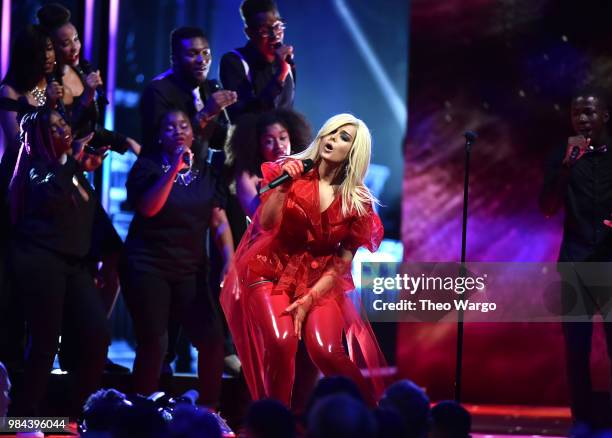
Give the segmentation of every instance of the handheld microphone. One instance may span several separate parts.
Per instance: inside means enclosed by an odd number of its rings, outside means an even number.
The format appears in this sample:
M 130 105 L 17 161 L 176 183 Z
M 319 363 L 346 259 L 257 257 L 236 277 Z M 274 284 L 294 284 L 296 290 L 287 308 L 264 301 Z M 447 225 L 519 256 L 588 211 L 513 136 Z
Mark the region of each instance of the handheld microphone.
M 185 164 L 190 167 L 191 167 L 192 163 L 192 160 L 188 150 L 187 151 L 183 153 L 182 159 Z
M 46 74 L 46 80 L 49 85 L 52 82 L 56 82 L 60 84 L 61 85 L 63 85 L 63 80 L 62 82 L 61 76 L 59 77 L 53 72 L 51 73 Z M 63 118 L 66 118 L 66 112 L 64 104 L 62 98 L 60 98 L 57 102 L 57 111 L 61 114 Z
M 291 178 L 287 172 L 284 172 L 283 174 L 273 180 L 266 186 L 260 189 L 259 194 L 260 195 L 282 184 L 291 179 Z M 304 166 L 303 175 L 309 171 L 313 168 L 314 163 L 312 159 L 303 159 L 302 162 Z
M 285 58 L 285 62 L 291 66 L 293 67 L 294 65 L 294 58 L 292 54 L 288 54 Z M 283 43 L 281 42 L 277 42 L 274 46 L 275 49 L 277 49 L 283 46 Z
M 578 146 L 574 146 L 571 151 L 569 159 L 571 163 L 575 162 L 580 152 L 580 148 Z
M 83 59 L 79 62 L 78 68 L 82 70 L 83 75 L 88 75 L 94 71 L 93 67 L 87 60 Z M 96 91 L 102 104 L 107 106 L 109 103 L 104 88 L 101 86 L 96 87 Z
M 578 146 L 576 145 L 574 146 L 573 146 L 568 160 L 570 164 L 574 164 L 574 163 L 578 158 L 582 149 Z M 591 138 L 584 136 L 583 137 L 585 138 L 588 149 L 587 153 L 588 152 L 594 150 L 594 148 L 591 144 Z
M 214 79 L 209 79 L 211 80 L 207 80 L 207 81 L 209 88 L 211 94 L 215 92 L 223 90 L 222 86 L 221 85 L 218 80 Z M 224 115 L 226 120 L 226 124 L 228 125 L 232 124 L 229 116 L 226 110 L 226 108 L 223 108 L 222 111 L 223 115 Z

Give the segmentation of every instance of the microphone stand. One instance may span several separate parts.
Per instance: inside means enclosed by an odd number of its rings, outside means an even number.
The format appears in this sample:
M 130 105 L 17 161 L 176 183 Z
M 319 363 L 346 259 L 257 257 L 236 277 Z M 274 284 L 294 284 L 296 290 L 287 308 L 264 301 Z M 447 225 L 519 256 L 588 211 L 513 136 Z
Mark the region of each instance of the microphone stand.
M 462 228 L 461 259 L 460 276 L 465 277 L 467 271 L 465 266 L 466 252 L 467 223 L 468 215 L 468 197 L 470 166 L 470 158 L 472 145 L 477 140 L 477 134 L 471 130 L 464 133 L 465 141 L 465 163 L 463 205 Z M 464 324 L 463 319 L 464 313 L 461 306 L 458 311 L 457 333 L 456 354 L 455 387 L 455 402 L 461 403 L 462 378 L 463 336 L 464 338 Z M 460 299 L 464 299 L 462 295 Z

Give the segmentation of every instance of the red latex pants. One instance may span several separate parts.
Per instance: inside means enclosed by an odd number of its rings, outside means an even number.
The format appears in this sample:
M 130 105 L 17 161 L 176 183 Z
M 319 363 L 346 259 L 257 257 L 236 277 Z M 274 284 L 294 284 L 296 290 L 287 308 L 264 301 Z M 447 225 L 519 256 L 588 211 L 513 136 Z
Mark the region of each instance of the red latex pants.
M 298 339 L 295 335 L 292 315 L 282 314 L 291 302 L 287 295 L 272 295 L 273 282 L 262 282 L 251 286 L 248 300 L 249 312 L 257 327 L 264 344 L 264 374 L 266 395 L 289 405 L 295 376 L 295 361 Z M 342 341 L 343 324 L 344 320 L 336 303 L 331 300 L 311 308 L 304 325 L 302 336 L 311 359 L 325 376 L 342 375 L 352 379 L 358 386 L 366 402 L 370 404 L 374 403 L 369 386 L 358 368 L 349 358 L 345 351 Z

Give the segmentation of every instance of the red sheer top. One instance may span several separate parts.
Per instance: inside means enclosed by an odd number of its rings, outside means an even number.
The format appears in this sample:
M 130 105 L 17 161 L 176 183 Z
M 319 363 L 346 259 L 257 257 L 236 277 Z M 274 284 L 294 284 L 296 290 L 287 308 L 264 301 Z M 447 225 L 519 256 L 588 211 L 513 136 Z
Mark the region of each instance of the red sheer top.
M 281 219 L 275 229 L 263 230 L 259 225 L 259 213 L 272 192 L 262 195 L 260 208 L 255 215 L 253 222 L 242 239 L 234 257 L 234 262 L 226 277 L 221 297 L 221 303 L 243 365 L 244 374 L 252 396 L 256 399 L 264 397 L 262 372 L 263 346 L 249 320 L 245 296 L 249 291 L 249 285 L 262 280 L 270 280 L 274 282 L 273 294 L 288 294 L 292 301 L 305 294 L 324 275 L 335 275 L 334 286 L 317 305 L 328 305 L 335 302 L 340 308 L 343 314 L 351 359 L 361 358 L 373 374 L 385 364 L 384 359 L 367 321 L 362 320 L 356 307 L 345 293 L 354 290 L 350 264 L 343 261 L 339 254 L 340 247 L 353 252 L 362 245 L 375 252 L 382 239 L 384 231 L 379 218 L 369 204 L 366 215 L 359 216 L 354 212 L 345 217 L 342 213 L 342 200 L 339 194 L 325 211 L 320 212 L 317 168 L 298 179 L 293 181 L 285 199 Z M 280 163 L 265 163 L 262 167 L 264 185 L 281 174 Z M 380 396 L 384 388 L 381 380 L 373 379 L 375 395 Z M 361 351 L 355 356 L 355 347 Z

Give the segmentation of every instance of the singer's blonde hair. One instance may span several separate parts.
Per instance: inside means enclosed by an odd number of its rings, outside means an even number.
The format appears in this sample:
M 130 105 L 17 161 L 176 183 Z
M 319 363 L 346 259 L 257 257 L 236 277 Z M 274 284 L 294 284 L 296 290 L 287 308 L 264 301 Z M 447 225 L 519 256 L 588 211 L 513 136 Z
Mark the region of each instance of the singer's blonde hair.
M 352 146 L 343 165 L 344 174 L 340 187 L 342 199 L 342 214 L 347 217 L 353 209 L 361 216 L 367 213 L 367 206 L 379 202 L 364 184 L 364 179 L 369 166 L 371 153 L 371 136 L 368 128 L 363 121 L 350 114 L 342 113 L 329 118 L 320 129 L 315 138 L 305 151 L 290 157 L 297 159 L 312 159 L 317 166 L 320 160 L 322 138 L 346 125 L 353 125 L 356 130 Z

